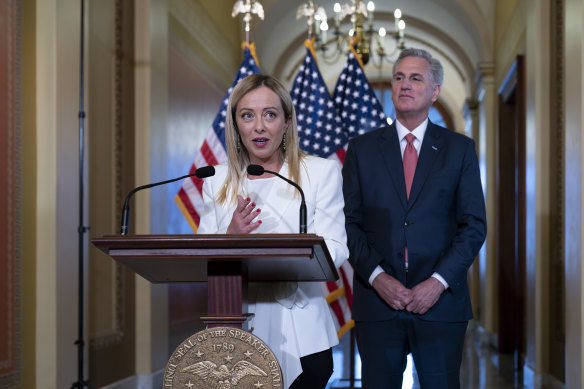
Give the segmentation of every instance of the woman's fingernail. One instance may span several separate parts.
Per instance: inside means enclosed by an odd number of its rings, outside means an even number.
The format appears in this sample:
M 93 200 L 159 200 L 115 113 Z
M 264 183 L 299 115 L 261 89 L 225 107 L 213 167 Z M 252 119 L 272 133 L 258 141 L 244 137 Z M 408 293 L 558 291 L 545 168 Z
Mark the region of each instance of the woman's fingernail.
M 259 213 L 261 210 L 260 208 L 259 208 L 255 211 Z
M 251 203 L 251 206 L 254 207 L 255 207 L 255 203 Z
M 260 220 L 257 222 L 260 224 L 263 222 Z
M 250 198 L 248 197 L 247 196 L 246 201 L 250 201 Z

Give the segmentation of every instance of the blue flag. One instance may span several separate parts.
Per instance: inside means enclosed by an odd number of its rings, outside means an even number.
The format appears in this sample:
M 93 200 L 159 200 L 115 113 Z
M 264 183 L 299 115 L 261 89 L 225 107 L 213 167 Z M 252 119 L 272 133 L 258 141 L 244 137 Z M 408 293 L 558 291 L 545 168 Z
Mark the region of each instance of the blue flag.
M 345 145 L 348 140 L 343 129 L 342 123 L 316 62 L 313 53 L 311 43 L 307 42 L 307 53 L 292 86 L 291 95 L 296 110 L 300 147 L 305 153 L 327 158 Z
M 349 139 L 357 135 L 362 134 L 387 124 L 386 120 L 386 116 L 380 103 L 364 73 L 363 68 L 352 49 L 349 53 L 347 62 L 335 85 L 333 100 L 341 118 L 347 135 Z

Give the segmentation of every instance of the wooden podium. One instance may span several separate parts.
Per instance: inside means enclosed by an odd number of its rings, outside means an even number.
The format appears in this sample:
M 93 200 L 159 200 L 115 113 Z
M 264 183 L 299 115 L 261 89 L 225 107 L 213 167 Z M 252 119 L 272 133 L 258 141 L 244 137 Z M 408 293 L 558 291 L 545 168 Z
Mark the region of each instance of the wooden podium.
M 256 234 L 234 235 L 115 235 L 92 239 L 92 243 L 115 260 L 131 269 L 151 283 L 208 282 L 207 316 L 201 318 L 209 328 L 223 326 L 242 328 L 248 316 L 242 309 L 246 301 L 247 282 L 307 281 L 337 281 L 338 275 L 323 238 L 312 234 Z

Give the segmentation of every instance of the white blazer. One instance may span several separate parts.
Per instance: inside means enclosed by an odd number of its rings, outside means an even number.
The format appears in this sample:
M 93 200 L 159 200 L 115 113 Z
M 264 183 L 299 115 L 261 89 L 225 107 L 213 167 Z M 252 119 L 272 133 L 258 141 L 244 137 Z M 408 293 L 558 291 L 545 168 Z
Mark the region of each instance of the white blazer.
M 251 284 L 249 292 L 249 311 L 255 314 L 250 323 L 250 331 L 267 343 L 278 360 L 283 370 L 285 389 L 289 386 L 302 371 L 300 357 L 325 350 L 338 344 L 337 333 L 320 282 L 302 282 L 298 283 Z M 343 206 L 341 166 L 337 161 L 308 156 L 301 165 L 301 186 L 305 194 L 307 210 L 307 231 L 323 237 L 336 267 L 339 268 L 348 257 Z M 279 178 L 274 179 L 266 199 L 250 199 L 261 204 L 262 211 L 259 217 L 269 215 L 265 221 L 253 233 L 297 233 L 299 229 L 299 217 L 300 197 L 295 188 Z M 204 209 L 201 216 L 198 234 L 225 233 L 232 218 L 235 204 L 224 207 L 217 204 L 215 200 L 227 174 L 227 165 L 216 166 L 216 175 L 205 179 L 203 190 Z M 279 174 L 288 178 L 288 165 L 284 163 Z M 248 196 L 246 182 L 239 192 L 244 198 Z

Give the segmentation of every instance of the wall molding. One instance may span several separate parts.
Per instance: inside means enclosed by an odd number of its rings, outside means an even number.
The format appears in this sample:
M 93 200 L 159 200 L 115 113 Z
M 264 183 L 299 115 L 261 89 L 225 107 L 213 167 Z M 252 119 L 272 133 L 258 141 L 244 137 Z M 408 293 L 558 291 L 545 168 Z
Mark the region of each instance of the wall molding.
M 539 389 L 564 389 L 567 387 L 552 376 L 548 374 L 540 373 L 536 372 L 532 369 L 526 364 L 523 367 L 523 385 L 528 388 Z
M 1 84 L 7 86 L 0 91 L 0 131 L 0 170 L 0 198 L 2 205 L 0 212 L 0 278 L 0 310 L 2 314 L 2 323 L 0 327 L 3 331 L 0 335 L 0 388 L 8 388 L 20 385 L 22 381 L 21 328 L 22 324 L 21 297 L 21 244 L 22 232 L 21 153 L 21 70 L 20 66 L 21 34 L 21 0 L 0 2 L 0 12 L 5 23 L 0 28 L 2 38 L 0 42 L 0 66 L 5 72 L 0 75 Z
M 180 0 L 169 1 L 169 29 L 171 41 L 183 52 L 222 89 L 228 89 L 242 57 L 242 51 L 239 42 L 235 43 L 229 40 L 220 26 L 214 23 L 205 8 L 198 1 Z M 235 18 L 233 22 L 239 22 Z

